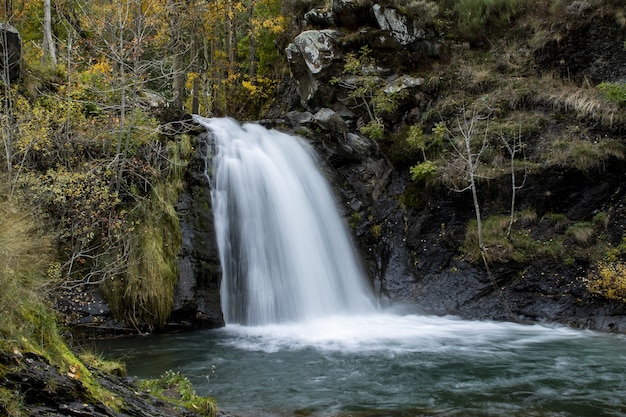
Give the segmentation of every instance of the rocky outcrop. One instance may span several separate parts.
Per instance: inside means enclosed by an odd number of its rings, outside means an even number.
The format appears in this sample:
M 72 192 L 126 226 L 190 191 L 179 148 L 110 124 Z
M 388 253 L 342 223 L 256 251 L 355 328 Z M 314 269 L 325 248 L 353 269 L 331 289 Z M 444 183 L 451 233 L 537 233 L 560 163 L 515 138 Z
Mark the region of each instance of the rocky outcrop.
M 171 323 L 179 325 L 187 325 L 194 328 L 213 328 L 225 326 L 220 303 L 221 270 L 211 207 L 210 185 L 207 175 L 206 157 L 210 150 L 209 138 L 206 133 L 196 137 L 196 149 L 187 168 L 185 188 L 178 202 L 177 209 L 181 224 L 182 244 L 178 260 L 179 278 L 176 288 Z
M 340 31 L 327 29 L 325 30 L 312 30 L 303 32 L 296 37 L 293 43 L 287 47 L 286 52 L 292 73 L 297 82 L 300 96 L 303 103 L 313 102 L 321 100 L 329 94 L 333 94 L 330 85 L 331 78 L 339 72 L 342 55 L 338 46 L 338 41 L 341 35 Z
M 468 221 L 474 217 L 471 195 L 427 187 L 417 189 L 404 172 L 396 169 L 373 141 L 345 129 L 350 123 L 331 110 L 322 108 L 318 113 L 290 112 L 286 118 L 291 130 L 307 137 L 322 157 L 327 174 L 344 203 L 341 209 L 352 229 L 357 246 L 381 305 L 391 305 L 415 312 L 442 315 L 451 314 L 470 319 L 506 320 L 524 322 L 546 321 L 576 327 L 626 333 L 626 304 L 590 294 L 586 282 L 586 268 L 580 264 L 566 266 L 558 260 L 546 258 L 530 264 L 507 262 L 492 265 L 496 286 L 482 265 L 470 263 L 461 256 L 458 249 L 465 236 Z M 620 221 L 626 214 L 615 212 L 626 206 L 626 191 L 619 184 L 624 181 L 625 164 L 616 160 L 602 172 L 584 174 L 576 171 L 554 173 L 544 172 L 531 179 L 517 197 L 520 206 L 537 208 L 539 216 L 552 212 L 566 213 L 569 218 L 587 218 L 592 212 L 609 211 L 614 220 L 607 228 L 611 242 L 618 243 L 624 231 Z M 561 232 L 544 223 L 529 225 L 545 236 L 556 236 Z M 491 193 L 506 193 L 507 182 L 490 184 Z M 486 212 L 497 211 L 499 200 L 495 199 L 482 207 Z M 410 193 L 418 203 L 408 201 Z M 545 189 L 556 190 L 547 195 Z
M 0 23 L 0 79 L 4 80 L 7 75 L 10 82 L 14 82 L 18 80 L 20 76 L 21 66 L 21 38 L 19 32 L 11 25 L 7 23 Z
M 115 374 L 104 374 L 95 369 L 90 369 L 94 376 L 95 382 L 114 396 L 120 407 L 115 407 L 93 399 L 81 381 L 80 375 L 63 371 L 43 357 L 34 353 L 21 353 L 16 350 L 11 355 L 0 353 L 0 367 L 3 371 L 2 380 L 3 389 L 21 396 L 20 408 L 33 417 L 55 416 L 62 417 L 90 416 L 95 417 L 125 417 L 129 416 L 144 417 L 198 417 L 206 415 L 163 400 L 139 389 L 134 379 Z M 0 401 L 0 414 L 5 415 L 12 415 L 13 410 L 6 410 Z M 217 416 L 226 417 L 226 413 L 218 412 Z
M 328 106 L 338 100 L 345 100 L 346 94 L 335 82 L 343 73 L 344 57 L 349 53 L 357 55 L 363 46 L 370 49 L 378 64 L 377 73 L 385 77 L 398 77 L 405 69 L 420 67 L 435 59 L 445 56 L 445 44 L 431 27 L 413 17 L 408 16 L 396 8 L 373 3 L 368 1 L 336 0 L 330 9 L 314 9 L 304 15 L 304 19 L 312 28 L 297 35 L 294 40 L 286 49 L 286 54 L 292 74 L 297 83 L 302 106 L 310 110 L 316 111 L 323 107 L 331 107 L 335 110 L 340 110 L 338 105 Z M 325 27 L 320 30 L 314 27 Z M 335 25 L 333 29 L 327 27 Z

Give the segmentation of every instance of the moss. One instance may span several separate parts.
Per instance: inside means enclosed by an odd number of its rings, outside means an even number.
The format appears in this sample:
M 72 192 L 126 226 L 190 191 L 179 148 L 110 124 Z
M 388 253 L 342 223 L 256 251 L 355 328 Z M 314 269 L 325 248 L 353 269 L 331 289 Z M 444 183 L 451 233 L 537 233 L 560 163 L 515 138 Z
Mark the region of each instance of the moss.
M 189 139 L 185 136 L 178 142 L 168 141 L 169 166 L 164 170 L 167 175 L 166 180 L 153 183 L 149 198 L 140 201 L 130 217 L 133 227 L 130 231 L 128 263 L 126 273 L 122 276 L 107 280 L 101 286 L 101 290 L 117 319 L 128 322 L 138 328 L 146 326 L 151 330 L 161 327 L 167 322 L 173 305 L 174 292 L 178 277 L 177 258 L 182 241 L 181 227 L 175 205 L 182 190 L 184 169 L 192 152 L 192 148 Z
M 353 212 L 350 217 L 349 222 L 349 224 L 350 228 L 355 229 L 359 227 L 363 220 L 362 215 L 360 212 Z
M 202 397 L 197 395 L 193 389 L 191 382 L 179 372 L 167 371 L 160 378 L 149 380 L 144 380 L 140 382 L 140 388 L 152 395 L 165 401 L 179 405 L 207 417 L 215 417 L 217 414 L 217 407 L 215 401 L 211 398 Z
M 405 188 L 403 193 L 400 198 L 400 203 L 404 205 L 405 207 L 413 209 L 421 209 L 424 205 L 424 200 L 422 194 L 423 184 L 413 182 L 407 184 Z
M 182 240 L 179 220 L 174 207 L 179 191 L 170 183 L 161 183 L 154 186 L 150 198 L 142 202 L 135 212 L 133 222 L 135 226 L 132 233 L 128 268 L 125 276 L 106 281 L 102 286 L 102 291 L 117 318 L 130 322 L 138 327 L 144 324 L 152 329 L 164 326 L 169 316 L 173 303 L 174 291 L 178 275 L 176 259 Z

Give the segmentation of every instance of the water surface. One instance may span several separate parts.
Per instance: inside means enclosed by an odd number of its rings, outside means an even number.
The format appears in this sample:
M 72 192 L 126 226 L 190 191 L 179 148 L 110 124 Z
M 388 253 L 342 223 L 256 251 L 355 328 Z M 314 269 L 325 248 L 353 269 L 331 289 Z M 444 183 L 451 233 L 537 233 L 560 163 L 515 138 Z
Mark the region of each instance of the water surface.
M 190 378 L 199 394 L 216 397 L 220 408 L 242 416 L 365 416 L 369 417 L 440 416 L 626 416 L 626 339 L 621 336 L 556 327 L 458 320 L 454 318 L 384 314 L 337 316 L 302 323 L 250 327 L 230 325 L 223 329 L 175 335 L 160 335 L 110 341 L 103 347 L 110 356 L 125 358 L 130 374 L 144 378 L 157 376 L 169 369 L 181 371 Z

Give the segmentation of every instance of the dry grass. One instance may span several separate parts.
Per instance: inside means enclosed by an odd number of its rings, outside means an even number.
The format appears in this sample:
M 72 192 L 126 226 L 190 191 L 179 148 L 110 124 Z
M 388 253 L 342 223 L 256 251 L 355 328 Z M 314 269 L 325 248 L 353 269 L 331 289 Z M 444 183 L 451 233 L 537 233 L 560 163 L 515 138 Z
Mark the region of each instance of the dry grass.
M 551 107 L 555 111 L 573 114 L 577 119 L 598 122 L 602 127 L 612 130 L 617 130 L 626 126 L 626 112 L 616 104 L 606 99 L 597 88 L 588 84 L 581 86 L 560 79 L 551 74 L 545 74 L 540 78 L 532 78 L 527 80 L 532 90 L 536 92 L 534 99 L 535 104 L 543 104 Z
M 622 142 L 617 139 L 609 138 L 601 138 L 594 140 L 587 138 L 573 137 L 573 132 L 569 131 L 555 137 L 546 136 L 540 154 L 540 158 L 545 164 L 552 165 L 557 165 L 565 167 L 572 167 L 582 171 L 588 171 L 592 169 L 601 168 L 610 158 L 626 159 L 626 147 Z
M 566 234 L 572 237 L 575 242 L 580 246 L 589 246 L 594 243 L 597 234 L 595 226 L 591 223 L 587 222 L 583 222 L 579 223 L 575 223 L 566 230 Z
M 171 185 L 162 184 L 154 184 L 150 199 L 143 201 L 136 210 L 135 227 L 130 238 L 131 243 L 128 267 L 125 276 L 106 281 L 101 288 L 112 310 L 118 318 L 136 326 L 147 324 L 151 329 L 158 328 L 166 323 L 173 305 L 174 291 L 178 275 L 176 258 L 181 241 L 180 225 L 173 205 L 178 194 L 172 191 Z
M 36 219 L 33 213 L 20 208 L 15 202 L 6 198 L 5 182 L 0 178 L 0 219 L 0 315 L 0 334 L 10 337 L 23 320 L 22 313 L 22 306 L 39 302 L 39 291 L 46 281 L 46 271 L 49 260 L 48 254 L 51 248 L 49 239 L 40 233 L 37 227 Z

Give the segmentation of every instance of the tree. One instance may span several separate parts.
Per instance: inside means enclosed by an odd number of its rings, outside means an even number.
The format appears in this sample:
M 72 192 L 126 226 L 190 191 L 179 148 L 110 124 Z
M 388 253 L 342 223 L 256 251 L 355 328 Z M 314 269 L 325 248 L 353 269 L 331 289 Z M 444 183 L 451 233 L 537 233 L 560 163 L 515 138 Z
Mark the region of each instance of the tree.
M 516 154 L 524 149 L 521 132 L 520 132 L 516 138 L 510 139 L 501 134 L 500 137 L 509 154 L 510 160 L 511 186 L 511 195 L 510 218 L 506 236 L 510 239 L 512 227 L 514 220 L 516 197 L 517 190 L 521 189 L 524 185 L 526 180 L 526 172 L 524 167 L 524 177 L 521 185 L 517 185 L 516 171 L 515 166 Z
M 448 130 L 450 143 L 456 154 L 460 159 L 463 166 L 463 172 L 462 179 L 466 186 L 454 186 L 453 190 L 457 192 L 471 191 L 477 228 L 478 243 L 479 249 L 483 263 L 493 287 L 498 293 L 504 308 L 510 318 L 514 318 L 512 312 L 490 268 L 486 252 L 486 248 L 484 243 L 483 226 L 480 202 L 478 196 L 477 181 L 480 176 L 478 171 L 480 166 L 482 156 L 488 148 L 488 127 L 485 128 L 481 138 L 477 141 L 477 123 L 482 120 L 487 120 L 489 116 L 479 116 L 475 108 L 469 116 L 465 107 L 462 108 L 456 119 L 458 133 L 456 136 L 452 131 Z
M 167 0 L 167 8 L 169 16 L 169 22 L 171 34 L 171 43 L 170 52 L 172 59 L 172 103 L 174 110 L 182 114 L 185 97 L 185 92 L 186 72 L 183 60 L 186 51 L 184 39 L 182 20 L 179 3 L 175 0 Z
M 0 114 L 0 126 L 2 138 L 6 170 L 10 181 L 13 182 L 14 176 L 14 159 L 13 144 L 15 140 L 16 130 L 16 126 L 14 120 L 14 97 L 13 80 L 19 76 L 19 63 L 21 52 L 21 40 L 18 32 L 9 23 L 0 25 L 0 82 L 3 88 L 3 109 Z M 12 194 L 13 187 L 9 188 Z
M 349 91 L 346 100 L 354 102 L 354 108 L 363 108 L 368 116 L 369 122 L 360 128 L 360 132 L 374 139 L 382 139 L 384 131 L 383 113 L 391 114 L 397 110 L 400 102 L 408 93 L 405 89 L 395 93 L 388 93 L 382 88 L 383 82 L 378 73 L 376 61 L 370 55 L 371 51 L 369 47 L 365 46 L 360 49 L 359 54 L 347 53 L 344 66 L 344 73 L 347 77 L 334 78 L 330 81 Z
M 456 137 L 450 131 L 450 143 L 454 149 L 458 157 L 463 161 L 464 171 L 463 181 L 467 184 L 463 187 L 459 186 L 453 186 L 454 191 L 461 192 L 471 190 L 475 215 L 478 231 L 478 241 L 479 249 L 486 264 L 484 241 L 483 237 L 481 212 L 477 189 L 477 179 L 478 175 L 477 171 L 480 164 L 480 158 L 487 148 L 488 145 L 486 128 L 478 148 L 479 149 L 475 149 L 476 133 L 476 123 L 479 118 L 475 110 L 468 116 L 464 106 L 456 119 L 457 126 L 460 137 Z
M 44 0 L 44 12 L 43 35 L 43 57 L 42 55 L 43 62 L 48 62 L 53 68 L 57 66 L 57 61 L 55 44 L 53 38 L 52 32 L 51 15 L 51 0 Z

